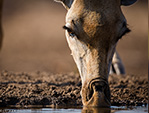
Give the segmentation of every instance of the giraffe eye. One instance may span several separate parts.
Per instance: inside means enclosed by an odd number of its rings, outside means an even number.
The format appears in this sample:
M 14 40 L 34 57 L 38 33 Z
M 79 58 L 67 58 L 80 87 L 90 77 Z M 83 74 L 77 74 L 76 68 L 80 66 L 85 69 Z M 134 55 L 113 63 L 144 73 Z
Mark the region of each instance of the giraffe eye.
M 67 27 L 68 26 L 63 26 L 64 29 L 67 30 L 68 34 L 69 32 L 69 36 L 73 37 L 76 36 L 72 29 Z
M 76 35 L 72 32 L 68 32 L 69 34 L 69 36 L 74 37 Z

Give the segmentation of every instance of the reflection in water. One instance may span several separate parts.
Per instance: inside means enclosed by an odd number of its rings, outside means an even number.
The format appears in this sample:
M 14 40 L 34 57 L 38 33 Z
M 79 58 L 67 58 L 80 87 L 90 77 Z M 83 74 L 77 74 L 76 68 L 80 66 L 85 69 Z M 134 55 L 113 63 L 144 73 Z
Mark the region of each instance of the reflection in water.
M 89 107 L 85 107 L 82 109 L 82 113 L 111 113 L 111 109 L 109 108 L 97 108 Z
M 48 108 L 50 107 L 44 108 L 40 107 L 38 108 L 39 107 L 23 109 L 19 108 L 0 108 L 0 113 L 147 113 L 148 111 L 148 106 L 144 107 L 140 106 L 141 107 L 134 107 L 128 108 L 123 106 L 117 107 L 118 106 L 113 106 L 110 108 L 85 108 L 85 106 L 82 110 L 82 107 L 76 108 L 77 107 L 70 108 L 66 107 L 54 108 Z

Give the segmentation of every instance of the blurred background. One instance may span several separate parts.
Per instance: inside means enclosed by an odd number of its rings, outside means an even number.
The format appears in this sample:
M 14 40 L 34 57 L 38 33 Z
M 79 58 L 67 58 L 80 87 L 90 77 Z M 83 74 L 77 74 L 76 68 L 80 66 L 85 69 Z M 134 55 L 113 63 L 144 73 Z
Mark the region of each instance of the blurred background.
M 65 19 L 66 11 L 61 4 L 56 3 L 51 0 L 4 0 L 3 13 L 3 25 L 4 37 L 2 50 L 0 52 L 0 70 L 6 70 L 10 71 L 19 72 L 23 71 L 28 72 L 43 71 L 55 73 L 64 73 L 73 71 L 77 73 L 77 69 L 72 57 L 70 54 L 71 53 L 65 38 L 64 31 L 62 27 L 65 23 Z M 140 0 L 135 4 L 128 7 L 122 7 L 125 16 L 128 22 L 129 28 L 133 31 L 121 39 L 118 44 L 117 49 L 126 68 L 126 74 L 132 74 L 143 75 L 148 73 L 148 53 L 147 55 L 148 49 L 148 5 L 147 0 Z

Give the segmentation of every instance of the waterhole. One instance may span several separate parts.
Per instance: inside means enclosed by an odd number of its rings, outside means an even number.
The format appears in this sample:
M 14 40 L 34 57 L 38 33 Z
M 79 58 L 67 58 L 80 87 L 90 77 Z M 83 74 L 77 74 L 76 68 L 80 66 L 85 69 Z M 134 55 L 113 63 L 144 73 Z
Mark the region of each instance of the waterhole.
M 122 106 L 118 107 L 116 106 L 112 106 L 112 107 L 108 109 L 109 108 L 81 108 L 83 107 L 75 108 L 66 108 L 68 107 L 62 108 L 41 108 L 37 107 L 31 108 L 17 108 L 13 107 L 7 108 L 0 108 L 0 113 L 148 113 L 148 109 L 147 105 L 145 108 L 145 106 L 137 107 L 128 107 Z

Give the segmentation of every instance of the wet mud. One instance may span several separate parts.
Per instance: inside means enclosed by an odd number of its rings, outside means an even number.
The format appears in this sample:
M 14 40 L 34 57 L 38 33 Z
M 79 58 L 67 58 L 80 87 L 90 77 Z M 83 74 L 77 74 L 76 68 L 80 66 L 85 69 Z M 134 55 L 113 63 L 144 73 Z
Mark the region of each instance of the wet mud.
M 24 72 L 15 73 L 13 72 L 4 71 L 0 72 L 0 107 L 4 107 L 12 105 L 18 106 L 22 106 L 22 107 L 30 105 L 39 105 L 60 106 L 78 106 L 82 105 L 80 93 L 81 87 L 81 82 L 80 77 L 79 75 L 74 73 L 60 74 L 55 74 L 43 72 L 26 73 Z M 127 75 L 123 76 L 115 75 L 110 75 L 109 77 L 109 81 L 111 92 L 111 102 L 113 106 L 122 106 L 120 105 L 127 106 L 139 106 L 146 105 L 148 101 L 148 82 L 147 75 L 135 76 L 137 75 Z

